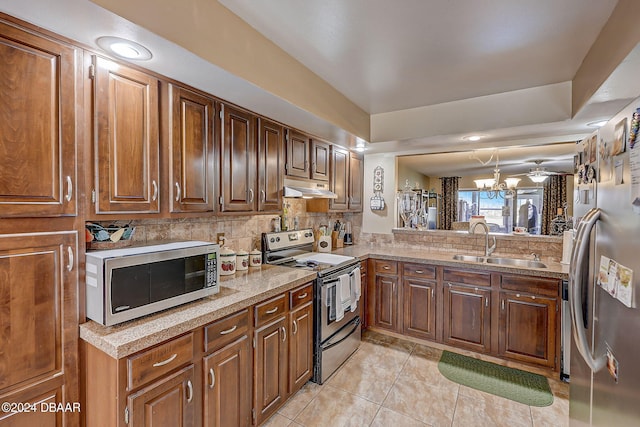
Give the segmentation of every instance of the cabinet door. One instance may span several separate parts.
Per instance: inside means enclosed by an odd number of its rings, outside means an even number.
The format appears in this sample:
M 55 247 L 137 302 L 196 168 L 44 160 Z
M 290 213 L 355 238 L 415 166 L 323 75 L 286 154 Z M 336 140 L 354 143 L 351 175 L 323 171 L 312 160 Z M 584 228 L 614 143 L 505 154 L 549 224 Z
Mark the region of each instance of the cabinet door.
M 398 288 L 397 284 L 398 280 L 397 276 L 376 275 L 374 284 L 373 307 L 373 326 L 399 332 L 398 325 Z
M 256 412 L 255 424 L 260 424 L 277 410 L 287 397 L 287 369 L 288 365 L 287 354 L 287 316 L 281 318 L 255 332 L 254 371 L 254 408 Z
M 310 145 L 310 139 L 305 135 L 290 129 L 287 131 L 286 152 L 286 175 L 291 177 L 308 178 L 310 177 L 310 165 L 309 161 Z
M 330 208 L 333 210 L 348 210 L 348 189 L 349 167 L 349 152 L 332 146 L 331 149 L 331 173 L 330 188 L 338 197 L 334 199 L 330 199 Z
M 213 193 L 214 123 L 213 117 L 215 110 L 214 101 L 208 98 L 171 84 L 169 88 L 170 109 L 170 164 L 170 194 L 171 212 L 199 212 L 214 211 Z
M 33 216 L 59 216 L 76 214 L 76 111 L 77 97 L 76 88 L 81 88 L 79 52 L 73 48 L 20 30 L 4 23 L 0 23 L 0 61 L 2 68 L 0 75 L 0 217 Z
M 354 153 L 350 153 L 349 168 L 349 205 L 348 207 L 350 211 L 358 212 L 362 212 L 363 206 L 363 159 L 362 155 Z
M 249 338 L 245 335 L 236 341 L 208 356 L 204 357 L 204 426 L 210 427 L 241 426 L 247 426 L 251 424 L 251 384 L 252 379 L 251 348 Z
M 284 131 L 283 127 L 267 120 L 260 118 L 258 145 L 258 187 L 259 191 L 258 206 L 258 211 L 265 212 L 273 211 L 278 213 L 282 208 L 282 197 L 284 173 Z
M 404 334 L 420 338 L 431 340 L 435 340 L 436 318 L 435 314 L 436 304 L 435 290 L 437 282 L 433 281 L 418 280 L 409 278 L 403 280 L 404 312 Z
M 78 311 L 77 292 L 78 281 L 77 264 L 77 231 L 67 232 L 0 235 L 0 327 L 2 338 L 0 349 L 0 394 L 7 402 L 79 402 L 78 382 L 77 337 Z M 72 425 L 79 422 L 79 413 L 66 413 L 60 416 Z M 13 420 L 31 420 L 26 414 Z M 40 414 L 44 418 L 59 418 Z M 7 414 L 0 414 L 1 420 Z M 34 413 L 34 419 L 41 419 Z
M 557 311 L 557 299 L 553 298 L 513 292 L 500 292 L 500 299 L 499 352 L 500 356 L 550 367 L 555 367 L 556 363 Z
M 194 394 L 194 368 L 192 364 L 181 370 L 154 383 L 131 395 L 127 399 L 127 409 L 129 413 L 129 426 L 134 427 L 142 426 L 149 427 L 164 426 L 168 427 L 193 426 L 195 422 L 196 400 Z
M 479 352 L 488 352 L 490 348 L 490 290 L 476 287 L 456 285 L 449 283 L 444 289 L 444 331 L 443 338 L 445 343 L 463 348 L 467 348 Z
M 225 105 L 223 109 L 223 126 L 221 142 L 221 165 L 220 169 L 221 177 L 220 182 L 222 198 L 221 210 L 227 212 L 246 212 L 253 211 L 255 206 L 256 166 L 255 117 L 249 113 L 235 109 Z
M 96 184 L 96 213 L 112 213 L 123 212 L 152 213 L 159 212 L 159 115 L 158 96 L 159 84 L 156 78 L 144 73 L 99 57 L 94 56 L 94 97 L 96 140 L 96 158 L 95 162 L 97 170 Z
M 290 319 L 289 326 L 290 335 L 289 344 L 289 393 L 292 394 L 298 390 L 311 378 L 313 371 L 313 308 L 311 303 L 306 305 L 290 313 L 289 318 Z
M 311 178 L 320 181 L 329 181 L 330 156 L 330 145 L 324 142 L 311 139 Z

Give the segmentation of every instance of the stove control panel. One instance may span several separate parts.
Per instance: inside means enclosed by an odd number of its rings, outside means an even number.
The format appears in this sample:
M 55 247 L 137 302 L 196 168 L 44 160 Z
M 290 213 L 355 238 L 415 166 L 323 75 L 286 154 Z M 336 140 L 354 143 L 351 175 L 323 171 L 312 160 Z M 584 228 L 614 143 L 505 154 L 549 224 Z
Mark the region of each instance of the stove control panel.
M 308 245 L 314 242 L 313 229 L 304 229 L 302 230 L 265 233 L 263 240 L 267 246 L 266 250 L 270 251 L 289 248 L 304 245 Z

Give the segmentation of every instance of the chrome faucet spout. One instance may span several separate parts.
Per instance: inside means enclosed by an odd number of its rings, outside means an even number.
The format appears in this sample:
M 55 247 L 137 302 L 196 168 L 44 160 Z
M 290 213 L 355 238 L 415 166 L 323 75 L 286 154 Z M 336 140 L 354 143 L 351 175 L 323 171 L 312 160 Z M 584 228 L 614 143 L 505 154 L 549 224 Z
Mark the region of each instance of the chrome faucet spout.
M 493 243 L 490 247 L 489 242 L 489 229 L 485 222 L 476 222 L 472 227 L 470 231 L 471 233 L 475 233 L 475 230 L 478 225 L 482 226 L 485 234 L 485 257 L 490 256 L 496 248 L 497 243 L 495 236 L 491 236 L 493 239 Z

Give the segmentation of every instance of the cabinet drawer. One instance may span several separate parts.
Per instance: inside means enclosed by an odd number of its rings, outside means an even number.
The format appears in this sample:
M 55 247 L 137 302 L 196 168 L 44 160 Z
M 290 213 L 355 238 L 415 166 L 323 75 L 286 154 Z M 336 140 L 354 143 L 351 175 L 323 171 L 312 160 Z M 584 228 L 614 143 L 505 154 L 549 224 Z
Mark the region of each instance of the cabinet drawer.
M 191 362 L 193 355 L 193 333 L 189 334 L 157 346 L 136 355 L 132 356 L 127 359 L 128 389 L 131 390 L 147 383 L 181 366 Z
M 435 266 L 421 264 L 403 263 L 403 275 L 409 277 L 424 278 L 435 279 L 436 270 Z
M 561 285 L 560 280 L 556 279 L 514 275 L 501 275 L 501 288 L 511 290 L 522 292 L 528 292 L 548 296 L 558 296 Z
M 379 260 L 375 259 L 377 260 L 373 260 L 374 268 L 374 273 L 389 274 L 397 274 L 397 262 L 395 261 Z
M 240 336 L 248 334 L 249 326 L 249 310 L 245 309 L 238 313 L 233 314 L 227 317 L 217 321 L 204 327 L 204 351 L 207 352 L 215 350 L 233 341 Z
M 294 310 L 294 309 L 307 303 L 313 300 L 313 284 L 309 284 L 295 290 L 289 291 L 290 299 L 290 310 Z
M 256 326 L 261 325 L 279 316 L 283 315 L 286 311 L 287 307 L 286 300 L 286 296 L 287 295 L 283 294 L 272 299 L 262 303 L 255 306 L 255 322 Z
M 443 280 L 445 284 L 448 282 L 465 284 L 469 285 L 491 287 L 491 273 L 474 270 L 462 270 L 445 268 L 443 271 Z

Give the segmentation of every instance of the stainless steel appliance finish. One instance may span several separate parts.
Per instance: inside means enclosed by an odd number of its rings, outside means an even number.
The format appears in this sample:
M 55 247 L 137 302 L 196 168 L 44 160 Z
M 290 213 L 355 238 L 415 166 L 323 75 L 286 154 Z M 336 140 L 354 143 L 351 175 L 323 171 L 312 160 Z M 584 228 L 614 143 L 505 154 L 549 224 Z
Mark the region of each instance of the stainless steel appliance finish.
M 314 238 L 312 229 L 305 229 L 296 231 L 265 233 L 262 236 L 263 254 L 264 262 L 293 268 L 301 268 L 318 272 L 314 285 L 314 374 L 312 380 L 317 383 L 322 384 L 338 369 L 359 346 L 361 339 L 360 305 L 364 301 L 358 301 L 354 310 L 345 310 L 344 317 L 338 320 L 331 314 L 329 290 L 335 285 L 341 276 L 349 275 L 351 281 L 359 277 L 359 260 L 355 258 L 322 253 L 312 253 Z
M 593 185 L 597 187 L 594 196 L 596 207 L 586 212 L 576 234 L 576 242 L 572 253 L 569 291 L 573 336 L 571 359 L 570 413 L 570 426 L 610 426 L 623 427 L 640 425 L 640 365 L 638 357 L 640 353 L 640 311 L 638 307 L 640 264 L 638 254 L 640 250 L 640 215 L 633 213 L 629 154 L 630 150 L 640 150 L 640 144 L 636 144 L 635 148 L 626 147 L 626 151 L 612 158 L 600 158 L 597 170 L 601 180 Z M 631 307 L 627 307 L 599 285 L 597 279 L 602 255 L 633 270 Z M 597 142 L 613 144 L 616 125 L 626 117 L 630 124 L 633 111 L 640 106 L 640 100 L 636 100 L 597 132 Z M 615 166 L 616 162 L 622 173 L 616 178 Z
M 86 252 L 86 307 L 87 317 L 106 326 L 112 325 L 137 318 L 214 294 L 219 293 L 219 272 L 217 266 L 219 246 L 213 243 L 198 241 L 184 241 L 108 250 Z

